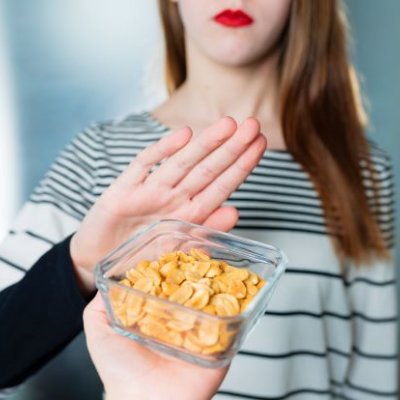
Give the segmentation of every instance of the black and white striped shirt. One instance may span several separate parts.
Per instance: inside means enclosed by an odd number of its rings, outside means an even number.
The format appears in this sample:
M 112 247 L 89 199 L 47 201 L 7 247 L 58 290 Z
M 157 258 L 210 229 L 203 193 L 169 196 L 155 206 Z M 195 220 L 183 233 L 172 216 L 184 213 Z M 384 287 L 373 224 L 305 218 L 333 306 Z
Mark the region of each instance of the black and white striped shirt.
M 350 265 L 343 274 L 326 230 L 320 200 L 306 172 L 287 151 L 267 151 L 251 175 L 229 199 L 228 203 L 238 208 L 240 217 L 234 233 L 277 246 L 285 251 L 289 259 L 289 265 L 271 301 L 268 311 L 256 327 L 233 362 L 230 370 L 215 399 L 293 399 L 297 400 L 322 399 L 395 399 L 397 392 L 397 359 L 396 336 L 397 315 L 394 266 L 381 262 L 359 268 Z M 77 136 L 63 151 L 22 209 L 12 229 L 0 248 L 0 289 L 19 281 L 41 255 L 75 231 L 83 217 L 99 196 L 142 149 L 168 133 L 169 129 L 145 112 L 130 115 L 122 119 L 94 125 Z M 380 208 L 376 213 L 389 247 L 394 246 L 393 195 L 393 180 L 391 167 L 387 157 L 380 149 L 373 148 L 374 171 L 379 179 Z

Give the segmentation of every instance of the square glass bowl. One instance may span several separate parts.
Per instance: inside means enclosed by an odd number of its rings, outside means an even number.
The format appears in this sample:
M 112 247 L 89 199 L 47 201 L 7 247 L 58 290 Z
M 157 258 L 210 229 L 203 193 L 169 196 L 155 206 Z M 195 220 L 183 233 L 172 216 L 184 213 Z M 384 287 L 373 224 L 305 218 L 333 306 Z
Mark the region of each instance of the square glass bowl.
M 184 360 L 206 367 L 220 367 L 228 364 L 239 349 L 242 343 L 265 310 L 278 281 L 283 273 L 287 262 L 286 257 L 282 251 L 272 246 L 224 233 L 205 227 L 177 220 L 161 220 L 144 228 L 98 263 L 95 273 L 97 286 L 103 297 L 110 322 L 115 331 L 153 349 Z M 234 267 L 249 269 L 265 280 L 265 284 L 242 313 L 232 316 L 217 316 L 164 299 L 119 283 L 126 271 L 136 267 L 141 260 L 153 261 L 167 253 L 181 251 L 187 253 L 193 248 L 200 249 L 213 259 L 222 260 Z

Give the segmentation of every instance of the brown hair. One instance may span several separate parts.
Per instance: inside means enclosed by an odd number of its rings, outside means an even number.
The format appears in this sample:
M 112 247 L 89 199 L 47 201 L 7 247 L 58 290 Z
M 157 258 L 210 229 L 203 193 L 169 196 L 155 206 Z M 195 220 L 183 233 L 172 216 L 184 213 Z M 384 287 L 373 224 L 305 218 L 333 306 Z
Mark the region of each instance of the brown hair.
M 369 147 L 364 134 L 366 119 L 359 91 L 357 76 L 349 61 L 347 51 L 347 20 L 339 0 L 293 0 L 287 26 L 283 34 L 279 60 L 279 81 L 281 108 L 281 122 L 287 149 L 309 174 L 321 198 L 328 229 L 332 236 L 339 258 L 343 261 L 349 258 L 358 264 L 371 261 L 372 257 L 388 258 L 388 251 L 378 224 L 370 207 L 377 207 L 378 191 L 369 154 Z M 164 0 L 159 0 L 166 45 L 166 81 L 170 94 L 186 80 L 186 69 L 184 31 L 176 3 Z M 368 200 L 363 182 L 360 165 L 361 161 L 366 164 L 368 176 L 372 181 L 373 193 L 372 198 Z

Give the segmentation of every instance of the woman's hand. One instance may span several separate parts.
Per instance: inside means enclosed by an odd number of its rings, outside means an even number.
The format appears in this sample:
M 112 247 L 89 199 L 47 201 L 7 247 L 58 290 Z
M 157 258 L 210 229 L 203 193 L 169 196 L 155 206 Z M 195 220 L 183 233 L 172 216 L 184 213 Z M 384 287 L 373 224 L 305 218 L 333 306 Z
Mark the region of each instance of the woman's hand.
M 157 400 L 161 399 L 168 400 L 207 400 L 211 398 L 220 385 L 228 368 L 210 369 L 204 368 L 175 359 L 165 357 L 144 347 L 130 339 L 117 334 L 108 324 L 103 302 L 98 292 L 94 299 L 86 308 L 84 314 L 84 326 L 88 348 L 93 361 L 105 387 L 107 400 Z
M 92 271 L 96 262 L 134 233 L 138 228 L 157 219 L 176 218 L 226 231 L 234 226 L 238 217 L 236 209 L 229 207 L 222 207 L 222 204 L 243 181 L 257 164 L 266 147 L 266 138 L 259 132 L 260 126 L 256 119 L 250 118 L 238 127 L 233 119 L 226 116 L 193 138 L 190 128 L 184 128 L 163 138 L 140 153 L 125 170 L 101 196 L 87 214 L 78 230 L 71 240 L 70 253 L 83 291 L 89 292 L 95 289 Z M 161 166 L 151 173 L 151 168 L 162 161 Z

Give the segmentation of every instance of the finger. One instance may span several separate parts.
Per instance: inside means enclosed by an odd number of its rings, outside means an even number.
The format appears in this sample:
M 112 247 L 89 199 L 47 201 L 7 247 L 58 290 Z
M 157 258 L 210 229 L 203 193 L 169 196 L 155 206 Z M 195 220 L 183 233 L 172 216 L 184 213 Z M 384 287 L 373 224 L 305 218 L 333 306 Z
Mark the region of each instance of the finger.
M 206 215 L 211 211 L 219 207 L 230 195 L 246 178 L 254 168 L 255 168 L 266 149 L 266 138 L 260 134 L 242 156 L 216 179 L 213 183 L 208 186 L 201 192 L 193 198 L 193 202 L 198 206 L 196 208 L 203 214 Z
M 157 142 L 151 145 L 141 152 L 138 155 L 129 165 L 120 176 L 118 179 L 118 183 L 126 186 L 129 186 L 140 183 L 146 178 L 151 168 L 156 164 L 160 162 L 164 159 L 172 156 L 186 145 L 190 140 L 192 136 L 192 132 L 190 128 L 184 127 L 171 134 L 164 137 Z
M 260 125 L 258 121 L 252 117 L 243 122 L 232 137 L 192 169 L 186 177 L 176 187 L 184 192 L 191 198 L 201 191 L 210 184 L 222 173 L 234 163 L 250 146 L 260 131 Z
M 101 295 L 99 291 L 98 290 L 94 298 L 90 301 L 88 305 L 86 306 L 85 311 L 89 311 L 92 313 L 96 312 L 99 313 L 104 313 L 105 315 L 105 308 L 104 303 L 102 299 Z
M 90 338 L 103 335 L 110 332 L 111 328 L 108 323 L 104 303 L 99 291 L 94 298 L 86 307 L 83 313 L 84 330 L 87 337 Z
M 158 170 L 153 173 L 148 179 L 149 182 L 155 181 L 168 186 L 173 187 L 181 181 L 190 171 L 198 163 L 232 136 L 237 128 L 236 122 L 231 117 L 224 117 L 206 129 L 200 134 L 192 139 L 182 150 L 178 152 L 163 163 Z
M 235 207 L 226 206 L 216 209 L 203 223 L 203 225 L 220 231 L 227 232 L 234 228 L 238 220 L 239 216 L 237 209 Z

